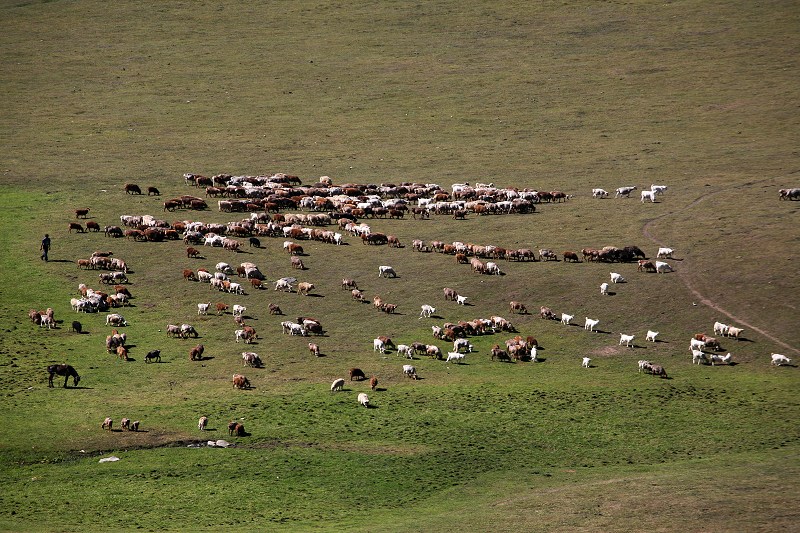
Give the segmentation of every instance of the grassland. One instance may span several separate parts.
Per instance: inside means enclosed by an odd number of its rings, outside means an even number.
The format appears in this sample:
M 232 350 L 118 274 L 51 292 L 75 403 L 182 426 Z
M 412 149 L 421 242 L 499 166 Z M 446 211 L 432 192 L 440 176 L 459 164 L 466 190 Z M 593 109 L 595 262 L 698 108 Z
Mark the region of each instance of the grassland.
M 2 2 L 0 220 L 6 253 L 0 259 L 0 529 L 11 531 L 272 529 L 378 531 L 778 531 L 797 524 L 798 429 L 797 368 L 770 368 L 770 352 L 799 356 L 797 255 L 800 250 L 799 203 L 777 201 L 777 188 L 798 186 L 798 10 L 791 2 L 543 3 L 166 3 Z M 181 280 L 181 269 L 252 260 L 272 279 L 294 274 L 278 239 L 239 254 L 205 248 L 203 260 L 186 260 L 183 243 L 136 243 L 65 230 L 75 208 L 87 206 L 100 226 L 116 223 L 120 214 L 162 214 L 162 198 L 124 195 L 124 182 L 157 186 L 166 197 L 195 192 L 181 180 L 183 172 L 249 174 L 289 172 L 312 184 L 322 174 L 340 183 L 481 181 L 575 194 L 567 203 L 539 206 L 536 214 L 369 222 L 374 229 L 397 235 L 406 245 L 416 238 L 562 250 L 636 243 L 652 256 L 660 243 L 678 250 L 674 275 L 645 275 L 629 264 L 614 267 L 630 280 L 602 299 L 597 286 L 609 278 L 607 264 L 503 263 L 504 276 L 477 276 L 448 256 L 377 247 L 304 243 L 307 270 L 297 277 L 316 283 L 315 298 L 264 290 L 233 298 Z M 477 350 L 462 366 L 417 359 L 420 382 L 402 379 L 399 356 L 373 354 L 371 338 L 384 333 L 398 342 L 431 341 L 431 324 L 501 314 L 542 344 L 542 363 L 492 364 L 488 351 L 503 335 L 472 338 Z M 96 273 L 77 270 L 74 260 L 107 248 L 130 263 L 134 307 L 125 310 L 134 361 L 125 363 L 104 353 L 104 316 L 76 316 L 68 305 L 80 282 L 96 285 Z M 196 317 L 196 302 L 243 303 L 262 338 L 254 346 L 266 368 L 246 371 L 254 390 L 232 391 L 229 375 L 242 369 L 230 315 Z M 691 333 L 710 330 L 715 319 L 745 327 L 746 342 L 724 341 L 737 366 L 692 367 L 685 344 Z M 323 319 L 322 358 L 309 358 L 305 339 L 285 337 L 265 306 L 277 302 L 288 316 L 309 315 Z M 511 300 L 601 319 L 600 334 L 507 312 Z M 328 385 L 354 365 L 381 379 L 370 410 L 358 408 L 354 398 L 367 385 L 350 383 L 343 394 L 330 395 Z M 659 203 L 589 198 L 591 187 L 670 185 Z M 338 284 L 345 275 L 400 307 L 395 317 L 353 302 Z M 189 362 L 189 341 L 165 338 L 165 325 L 177 322 L 195 323 L 210 359 Z M 81 371 L 80 389 L 47 389 L 45 366 L 66 361 Z M 250 434 L 230 449 L 186 448 L 188 443 L 224 436 L 228 420 L 241 419 Z M 49 332 L 30 325 L 26 310 L 53 307 L 62 327 Z M 142 419 L 140 433 L 100 432 L 103 417 Z M 634 372 L 643 357 L 664 364 L 672 379 L 660 380 Z M 218 223 L 233 217 L 212 210 L 170 215 Z M 444 285 L 470 297 L 473 306 L 461 307 L 440 298 Z M 38 242 L 46 231 L 55 239 L 50 263 L 38 261 Z M 421 303 L 434 304 L 440 320 L 418 320 Z M 637 335 L 636 350 L 616 346 L 620 331 Z M 399 279 L 377 279 L 380 264 L 395 265 Z M 145 366 L 143 355 L 161 348 L 164 363 Z M 208 414 L 213 431 L 200 435 L 195 421 Z M 67 327 L 77 317 L 90 333 L 76 336 Z M 659 330 L 661 342 L 644 346 L 645 330 Z M 96 462 L 112 453 L 122 459 L 110 465 Z M 593 358 L 593 369 L 579 368 L 585 355 Z

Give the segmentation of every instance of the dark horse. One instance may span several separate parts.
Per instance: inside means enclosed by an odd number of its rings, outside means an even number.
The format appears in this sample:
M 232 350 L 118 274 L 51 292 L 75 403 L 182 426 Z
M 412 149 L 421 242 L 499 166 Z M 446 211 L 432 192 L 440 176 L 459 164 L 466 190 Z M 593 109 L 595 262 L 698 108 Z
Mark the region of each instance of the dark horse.
M 77 387 L 80 377 L 77 372 L 72 366 L 65 364 L 59 364 L 57 365 L 50 365 L 47 369 L 49 373 L 49 387 L 53 387 L 53 381 L 54 375 L 64 376 L 65 378 L 64 386 L 66 388 L 69 377 L 72 376 L 74 381 L 73 385 Z

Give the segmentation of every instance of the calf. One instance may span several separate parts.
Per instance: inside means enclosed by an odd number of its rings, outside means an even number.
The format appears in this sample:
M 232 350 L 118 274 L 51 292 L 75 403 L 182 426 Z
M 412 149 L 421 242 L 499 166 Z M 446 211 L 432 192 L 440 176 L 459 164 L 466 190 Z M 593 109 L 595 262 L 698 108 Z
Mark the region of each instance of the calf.
M 574 317 L 574 315 L 569 315 L 565 313 L 562 313 L 561 319 L 561 323 L 567 325 L 569 325 Z
M 370 381 L 370 386 L 371 390 L 375 391 L 378 384 L 378 380 L 376 376 L 372 375 Z
M 651 331 L 653 330 L 648 330 L 646 334 L 646 341 L 656 342 L 656 336 L 657 336 L 659 332 Z
M 622 345 L 623 343 L 628 347 L 633 347 L 633 343 L 635 336 L 635 335 L 620 334 L 620 338 L 619 345 Z
M 782 354 L 773 353 L 771 356 L 771 364 L 775 366 L 788 365 L 791 363 L 791 359 Z

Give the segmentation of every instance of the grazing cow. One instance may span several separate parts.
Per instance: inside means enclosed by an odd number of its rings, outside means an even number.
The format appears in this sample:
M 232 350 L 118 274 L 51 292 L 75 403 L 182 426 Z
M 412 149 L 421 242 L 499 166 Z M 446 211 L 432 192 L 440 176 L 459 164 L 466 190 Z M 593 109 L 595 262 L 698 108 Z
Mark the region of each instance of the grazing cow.
M 637 271 L 656 272 L 656 267 L 653 262 L 648 260 L 641 259 L 637 261 Z
M 282 312 L 279 306 L 271 302 L 268 306 L 269 313 L 272 315 L 282 315 Z
M 113 422 L 113 421 L 110 417 L 106 417 L 104 421 L 103 421 L 101 425 L 101 429 L 106 429 L 110 431 L 112 430 Z
M 161 362 L 160 350 L 152 350 L 147 353 L 144 358 L 145 363 L 156 362 Z
M 233 421 L 228 424 L 229 436 L 235 436 L 239 437 L 246 436 L 246 432 L 243 424 Z
M 84 233 L 85 231 L 82 225 L 78 223 L 74 222 L 70 222 L 68 225 L 68 232 L 70 233 L 74 230 L 80 233 Z
M 621 274 L 615 272 L 611 272 L 610 274 L 611 282 L 616 284 L 617 283 L 622 283 L 627 282 Z
M 238 374 L 234 374 L 232 379 L 233 387 L 239 389 L 250 389 L 251 385 L 248 379 L 244 375 Z
M 318 344 L 314 343 L 308 343 L 308 347 L 311 354 L 316 356 L 319 357 L 321 356 L 320 348 Z
M 671 272 L 675 270 L 668 264 L 669 263 L 658 261 L 656 261 L 655 264 L 656 272 L 658 273 L 662 273 Z
M 353 368 L 349 369 L 349 377 L 350 381 L 354 380 L 360 381 L 366 379 L 364 372 L 361 369 L 357 368 Z
M 397 354 L 403 355 L 407 357 L 409 359 L 413 359 L 413 350 L 410 346 L 403 344 L 399 344 L 401 345 L 397 345 Z
M 528 314 L 528 311 L 525 305 L 520 302 L 516 301 L 511 301 L 509 305 L 510 305 L 510 313 Z
M 359 393 L 357 399 L 358 399 L 358 403 L 366 408 L 370 407 L 369 406 L 369 399 L 367 394 L 365 393 Z
M 277 280 L 275 286 L 274 291 L 281 290 L 289 292 L 292 292 L 292 282 L 293 278 L 282 278 Z
M 98 223 L 94 221 L 87 221 L 86 224 L 86 230 L 89 231 L 98 232 L 100 231 L 100 227 Z
M 338 378 L 332 382 L 330 390 L 333 392 L 344 390 L 343 389 L 345 382 L 346 381 L 342 378 Z
M 706 355 L 702 350 L 698 349 L 691 349 L 692 357 L 692 364 L 706 364 L 708 361 Z
M 548 249 L 540 249 L 539 251 L 540 259 L 546 261 L 548 261 L 553 260 L 558 261 L 557 256 L 552 250 Z
M 638 366 L 639 368 L 638 372 L 650 372 L 652 365 L 652 363 L 646 360 L 639 360 L 638 362 Z
M 302 295 L 307 295 L 315 288 L 314 284 L 307 282 L 300 282 L 297 287 L 297 294 Z
M 637 188 L 636 186 L 627 186 L 623 187 L 620 187 L 616 189 L 615 194 L 615 198 L 624 197 L 630 197 L 630 193 L 634 190 L 638 189 Z
M 82 326 L 81 322 L 77 321 L 72 321 L 71 327 L 71 331 L 73 331 L 76 333 L 82 333 Z
M 588 331 L 595 332 L 594 327 L 599 323 L 599 319 L 591 319 L 587 317 L 585 319 L 585 327 L 584 325 L 585 330 L 590 330 Z
M 371 390 L 375 391 L 378 384 L 378 380 L 376 376 L 372 375 L 370 381 L 370 386 Z
M 378 351 L 382 354 L 385 353 L 386 349 L 386 345 L 384 341 L 383 340 L 379 338 L 375 338 L 373 341 L 373 351 Z
M 416 369 L 413 365 L 405 364 L 407 365 L 403 365 L 403 372 L 404 376 L 417 380 L 418 378 L 417 374 Z
M 555 313 L 551 310 L 551 308 L 545 306 L 541 306 L 543 307 L 540 307 L 540 317 L 543 319 L 547 319 L 558 320 L 558 318 Z
M 140 188 L 138 185 L 130 183 L 126 183 L 124 186 L 124 191 L 125 189 L 126 194 L 136 194 L 141 195 L 142 193 Z
M 445 300 L 450 300 L 455 301 L 457 296 L 457 292 L 453 289 L 451 288 L 444 288 L 443 291 Z
M 590 368 L 591 360 L 589 357 L 583 357 L 582 362 L 582 367 L 585 368 Z
M 201 255 L 200 251 L 195 248 L 191 247 L 186 248 L 187 257 L 190 258 L 199 258 L 202 256 Z
M 193 361 L 198 360 L 198 361 L 203 359 L 204 345 L 198 344 L 190 350 L 190 360 Z
M 259 239 L 255 237 L 250 237 L 249 240 L 249 246 L 252 247 L 261 248 L 261 243 Z
M 197 281 L 198 278 L 196 276 L 193 270 L 189 269 L 184 269 L 183 272 L 183 278 L 188 281 Z
M 601 294 L 606 295 L 608 295 L 609 284 L 605 282 L 600 285 L 600 290 Z
M 574 315 L 569 315 L 565 313 L 562 313 L 561 319 L 561 323 L 566 325 L 570 325 L 571 321 L 574 317 Z
M 561 254 L 563 255 L 564 262 L 580 262 L 580 260 L 578 256 L 575 252 L 571 251 L 565 251 Z
M 120 422 L 121 429 L 130 431 L 131 427 L 131 420 L 128 418 L 122 418 Z
M 120 326 L 127 326 L 128 324 L 122 315 L 114 313 L 107 315 L 106 320 L 106 326 L 110 325 L 119 327 Z
M 307 269 L 306 268 L 301 258 L 296 256 L 292 256 L 291 259 L 291 267 L 295 269 L 303 270 Z
M 390 266 L 385 265 L 381 265 L 380 267 L 379 265 L 379 277 L 385 277 L 383 278 L 389 277 L 396 278 L 397 276 L 395 270 Z
M 197 339 L 198 333 L 192 325 L 188 324 L 182 324 L 180 328 L 180 333 L 182 338 L 188 338 L 190 335 Z
M 660 333 L 650 330 L 648 330 L 646 334 L 646 341 L 656 342 L 656 336 Z
M 721 356 L 717 354 L 711 354 L 711 365 L 713 366 L 717 363 L 731 364 L 732 357 L 732 353 L 727 353 L 726 356 Z
M 504 361 L 511 362 L 511 359 L 507 352 L 499 347 L 496 343 L 491 350 L 491 358 L 493 361 L 496 359 L 500 361 Z
M 348 289 L 352 290 L 354 289 L 358 289 L 356 281 L 352 279 L 348 278 L 344 278 L 342 279 L 342 283 L 341 285 L 342 289 Z
M 664 368 L 660 365 L 651 365 L 650 370 L 652 375 L 661 377 L 663 379 L 667 379 L 668 377 L 666 372 Z
M 791 364 L 791 359 L 782 354 L 772 353 L 771 356 L 771 364 L 776 366 L 787 365 Z
M 425 354 L 438 360 L 442 360 L 442 354 L 441 350 L 438 346 L 434 345 L 428 345 L 427 344 Z
M 80 377 L 77 372 L 72 366 L 66 364 L 48 365 L 47 370 L 49 375 L 48 382 L 48 386 L 52 388 L 54 376 L 56 375 L 65 377 L 63 388 L 66 388 L 69 377 L 73 377 L 73 386 L 77 387 Z
M 633 347 L 633 343 L 635 336 L 635 335 L 620 334 L 620 338 L 619 345 L 622 345 L 623 343 L 628 347 Z
M 206 416 L 201 416 L 198 421 L 198 429 L 203 432 L 206 428 L 208 423 L 208 417 Z
M 660 259 L 671 258 L 674 252 L 675 251 L 671 248 L 665 247 L 660 247 L 658 250 L 657 255 L 656 257 Z
M 432 306 L 426 304 L 421 306 L 421 311 L 419 319 L 420 318 L 429 318 L 436 312 L 436 308 Z
M 253 352 L 242 352 L 243 365 L 258 368 L 262 367 L 262 361 L 257 353 Z

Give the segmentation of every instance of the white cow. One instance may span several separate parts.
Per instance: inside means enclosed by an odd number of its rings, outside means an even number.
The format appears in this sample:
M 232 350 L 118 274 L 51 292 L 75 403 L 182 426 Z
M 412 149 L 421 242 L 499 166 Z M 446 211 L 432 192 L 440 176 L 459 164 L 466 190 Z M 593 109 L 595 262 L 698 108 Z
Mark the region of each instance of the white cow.
M 791 363 L 791 359 L 782 354 L 773 353 L 771 356 L 771 364 L 776 366 L 787 365 Z
M 672 248 L 666 247 L 659 247 L 656 258 L 672 258 L 674 251 Z
M 457 304 L 463 305 L 467 305 L 466 304 L 468 297 L 460 295 L 457 295 L 456 298 Z
M 407 365 L 403 365 L 403 374 L 408 377 L 410 377 L 414 379 L 417 379 L 416 369 L 413 365 L 405 364 Z
M 337 378 L 339 379 L 334 380 L 331 386 L 331 392 L 340 391 L 342 390 L 345 383 L 345 380 L 341 378 Z
M 464 359 L 466 355 L 458 352 L 448 352 L 448 356 L 447 357 L 446 362 L 449 362 L 453 361 L 457 363 L 461 363 Z
M 489 274 L 500 275 L 501 275 L 501 272 L 498 265 L 494 262 L 491 262 L 491 261 L 486 263 L 485 268 L 485 273 Z
M 615 272 L 611 272 L 610 275 L 611 282 L 616 284 L 617 283 L 623 283 L 626 281 L 624 277 L 620 274 Z
M 622 197 L 620 196 L 629 197 L 632 191 L 637 189 L 637 187 L 635 186 L 627 186 L 625 187 L 620 187 L 616 189 L 615 194 L 615 198 Z
M 650 330 L 648 330 L 646 336 L 646 341 L 656 342 L 656 336 L 660 333 Z
M 358 397 L 358 403 L 363 406 L 367 408 L 369 407 L 369 399 L 367 394 L 365 393 L 359 393 L 357 399 Z
M 244 294 L 244 291 L 240 283 L 231 282 L 228 288 L 228 292 L 234 294 Z
M 379 265 L 379 277 L 388 277 L 390 276 L 394 278 L 397 277 L 395 270 L 390 266 L 385 265 L 381 265 L 380 267 Z
M 651 191 L 655 194 L 664 194 L 668 188 L 668 186 L 664 185 L 657 185 L 653 184 L 652 186 L 651 184 Z
M 282 278 L 277 280 L 275 286 L 275 291 L 280 290 L 291 292 L 292 288 L 291 282 L 287 278 Z
M 595 198 L 601 198 L 608 197 L 609 193 L 603 189 L 601 188 L 595 188 L 593 189 L 592 190 L 592 196 Z
M 241 317 L 247 309 L 246 307 L 238 304 L 234 304 L 233 307 L 233 315 L 234 317 L 238 316 Z
M 227 274 L 233 274 L 233 270 L 229 264 L 224 262 L 220 262 L 215 265 L 215 267 L 216 271 L 221 272 Z
M 397 345 L 397 353 L 401 355 L 403 355 L 410 359 L 413 359 L 413 351 L 411 347 L 407 345 L 402 344 L 398 344 L 400 345 Z
M 419 319 L 420 318 L 429 318 L 436 312 L 436 308 L 427 304 L 421 306 L 421 311 Z
M 569 315 L 565 313 L 562 313 L 561 319 L 561 323 L 567 325 L 569 325 L 571 321 L 574 317 L 574 315 Z
M 126 320 L 124 319 L 122 315 L 114 313 L 107 315 L 106 320 L 106 326 L 110 325 L 115 326 L 127 326 L 128 324 Z
M 375 338 L 373 341 L 373 351 L 378 351 L 382 354 L 385 353 L 386 349 L 385 342 L 379 338 Z
M 671 272 L 675 270 L 668 264 L 669 263 L 658 261 L 655 262 L 656 271 L 659 273 Z
M 732 357 L 732 353 L 728 353 L 724 356 L 716 354 L 711 354 L 711 364 L 713 367 L 715 363 L 719 363 L 730 364 Z
M 588 357 L 583 357 L 582 362 L 582 367 L 585 368 L 590 368 L 591 359 Z
M 727 335 L 729 328 L 729 326 L 719 322 L 715 322 L 713 327 L 715 335 Z
M 698 364 L 698 365 L 707 363 L 708 361 L 705 353 L 700 350 L 696 349 L 692 349 L 692 364 Z
M 621 345 L 624 343 L 627 347 L 631 347 L 635 337 L 635 335 L 620 334 L 620 338 L 619 345 Z
M 473 352 L 474 346 L 466 339 L 462 338 L 454 339 L 453 346 L 454 351 L 459 352 L 463 347 L 469 353 Z
M 696 349 L 701 350 L 705 348 L 707 344 L 703 341 L 693 338 L 691 339 L 690 340 L 690 350 L 692 350 Z
M 199 303 L 197 304 L 198 310 L 197 314 L 200 315 L 207 315 L 207 312 L 211 304 L 210 302 L 208 303 Z
M 605 282 L 601 284 L 600 287 L 601 294 L 607 295 L 608 293 L 609 284 Z
M 536 346 L 532 346 L 530 350 L 530 358 L 532 362 L 537 362 L 538 350 Z
M 599 323 L 599 319 L 591 319 L 587 317 L 585 319 L 585 327 L 584 325 L 585 330 L 588 330 L 594 332 L 594 327 Z
M 655 197 L 656 193 L 652 191 L 645 190 L 641 190 L 641 202 L 643 203 L 648 200 L 652 203 L 656 202 L 655 201 Z

